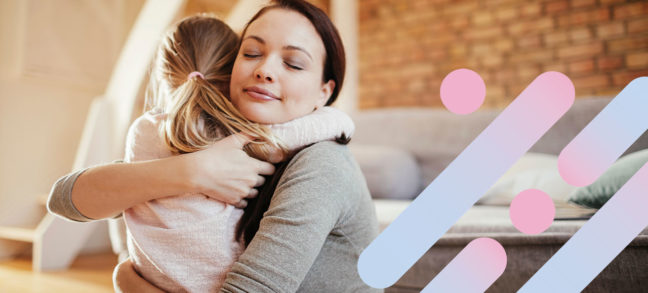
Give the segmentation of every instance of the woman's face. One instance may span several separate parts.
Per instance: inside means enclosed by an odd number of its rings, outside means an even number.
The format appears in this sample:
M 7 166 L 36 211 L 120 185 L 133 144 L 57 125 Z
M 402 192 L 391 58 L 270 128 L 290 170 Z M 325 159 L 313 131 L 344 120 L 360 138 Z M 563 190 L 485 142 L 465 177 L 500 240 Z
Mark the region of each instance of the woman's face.
M 296 12 L 283 9 L 271 9 L 250 24 L 243 38 L 233 69 L 230 86 L 231 102 L 249 120 L 263 124 L 273 124 L 286 122 L 305 115 L 324 105 L 333 91 L 335 84 L 332 80 L 327 82 L 322 81 L 323 69 L 326 53 L 323 43 L 316 30 L 307 18 Z

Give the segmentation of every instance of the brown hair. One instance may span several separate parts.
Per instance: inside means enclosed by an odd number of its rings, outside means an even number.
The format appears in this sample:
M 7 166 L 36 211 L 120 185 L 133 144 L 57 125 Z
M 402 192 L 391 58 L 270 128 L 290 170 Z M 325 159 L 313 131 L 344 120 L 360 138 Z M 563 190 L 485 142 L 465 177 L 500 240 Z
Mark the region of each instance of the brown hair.
M 246 25 L 241 36 L 244 37 L 248 27 L 263 14 L 272 9 L 285 9 L 299 13 L 308 19 L 317 31 L 324 44 L 326 51 L 326 55 L 323 72 L 323 82 L 327 82 L 332 79 L 335 83 L 335 87 L 326 105 L 330 105 L 336 100 L 343 83 L 345 71 L 345 55 L 342 41 L 337 30 L 329 18 L 322 10 L 311 4 L 302 0 L 277 0 L 271 5 L 265 7 L 258 11 Z M 242 217 L 237 225 L 236 234 L 237 239 L 242 238 L 248 245 L 258 230 L 261 219 L 268 208 L 278 182 L 284 171 L 289 161 L 285 161 L 276 165 L 275 173 L 267 178 L 265 184 L 259 189 L 259 193 L 257 197 L 249 200 Z M 336 140 L 339 143 L 345 144 L 350 141 L 344 134 Z
M 233 65 L 239 48 L 239 38 L 228 26 L 217 18 L 205 15 L 198 15 L 183 19 L 163 40 L 158 52 L 147 94 L 147 110 L 154 108 L 164 111 L 167 116 L 161 127 L 160 132 L 169 148 L 175 154 L 194 152 L 205 148 L 227 135 L 239 132 L 243 132 L 266 143 L 256 142 L 246 145 L 245 149 L 251 156 L 267 160 L 270 153 L 269 145 L 282 146 L 266 127 L 248 120 L 235 108 L 225 94 L 229 95 L 229 83 Z M 199 72 L 202 76 L 188 77 L 194 71 Z

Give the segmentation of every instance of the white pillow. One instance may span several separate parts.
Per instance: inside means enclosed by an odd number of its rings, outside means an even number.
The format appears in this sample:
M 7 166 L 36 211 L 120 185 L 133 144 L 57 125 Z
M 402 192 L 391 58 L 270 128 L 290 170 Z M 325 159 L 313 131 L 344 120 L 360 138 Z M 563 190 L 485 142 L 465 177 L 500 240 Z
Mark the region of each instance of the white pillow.
M 538 189 L 543 191 L 549 195 L 556 203 L 562 203 L 566 202 L 570 195 L 577 187 L 569 185 L 561 177 L 558 171 L 557 165 L 558 157 L 554 155 L 535 153 L 527 153 L 516 162 L 486 193 L 477 203 L 484 205 L 509 205 L 515 196 L 516 196 L 522 191 L 528 189 Z

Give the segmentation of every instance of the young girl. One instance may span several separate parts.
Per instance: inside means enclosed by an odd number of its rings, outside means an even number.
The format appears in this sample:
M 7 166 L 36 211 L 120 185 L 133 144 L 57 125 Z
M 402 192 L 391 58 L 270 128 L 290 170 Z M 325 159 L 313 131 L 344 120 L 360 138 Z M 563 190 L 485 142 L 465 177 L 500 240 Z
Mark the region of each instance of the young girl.
M 240 132 L 254 139 L 245 149 L 250 156 L 266 160 L 279 156 L 285 158 L 292 152 L 315 142 L 347 137 L 353 133 L 353 123 L 346 114 L 329 107 L 301 110 L 292 113 L 291 121 L 271 126 L 258 124 L 242 114 L 225 95 L 229 93 L 230 76 L 239 45 L 238 37 L 226 24 L 212 17 L 194 16 L 181 21 L 173 32 L 165 38 L 160 48 L 152 74 L 148 102 L 149 111 L 135 121 L 129 130 L 125 160 L 129 162 L 154 159 L 205 149 L 212 143 L 229 135 Z M 166 291 L 212 292 L 220 287 L 229 268 L 243 250 L 244 242 L 235 236 L 236 226 L 244 211 L 201 194 L 185 194 L 146 202 L 132 207 L 123 213 L 128 230 L 128 249 L 136 270 L 147 280 Z M 265 92 L 255 87 L 252 95 L 261 96 Z

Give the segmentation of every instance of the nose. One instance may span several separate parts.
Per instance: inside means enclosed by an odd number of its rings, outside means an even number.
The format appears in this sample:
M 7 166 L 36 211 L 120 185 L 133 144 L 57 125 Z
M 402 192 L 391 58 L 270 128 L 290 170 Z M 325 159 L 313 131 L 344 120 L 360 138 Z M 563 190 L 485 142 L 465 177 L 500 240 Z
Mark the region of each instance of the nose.
M 267 74 L 268 73 L 262 72 L 257 72 L 256 77 L 257 79 L 261 80 L 265 80 L 269 82 L 273 81 L 272 80 L 272 77 Z
M 272 82 L 275 80 L 274 75 L 270 69 L 267 61 L 259 65 L 255 70 L 254 74 L 256 79 L 260 81 L 268 82 Z

